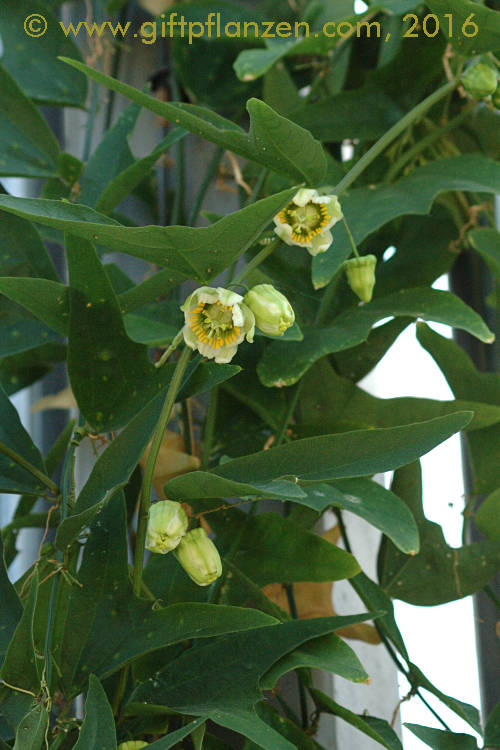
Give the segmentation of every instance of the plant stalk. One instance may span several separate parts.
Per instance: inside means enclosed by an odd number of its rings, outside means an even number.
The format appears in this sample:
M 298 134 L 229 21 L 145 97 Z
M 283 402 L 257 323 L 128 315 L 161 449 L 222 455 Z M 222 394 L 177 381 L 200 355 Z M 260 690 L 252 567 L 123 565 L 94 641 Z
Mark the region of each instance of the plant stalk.
M 349 240 L 354 256 L 358 258 L 360 257 L 358 252 L 357 247 L 350 229 L 346 220 L 345 217 L 342 217 L 343 224 Z
M 2 453 L 12 460 L 24 469 L 30 473 L 49 489 L 57 496 L 59 495 L 60 491 L 58 486 L 47 476 L 28 461 L 3 443 L 0 443 L 0 453 Z
M 252 271 L 256 268 L 269 256 L 278 248 L 282 241 L 278 238 L 265 245 L 253 258 L 232 281 L 233 284 L 238 284 Z
M 336 195 L 341 195 L 387 147 L 396 138 L 413 123 L 425 114 L 426 111 L 443 98 L 449 94 L 455 89 L 459 82 L 457 79 L 442 86 L 417 105 L 391 128 L 367 151 L 336 186 L 335 191 Z
M 224 151 L 223 147 L 217 147 L 208 166 L 199 189 L 194 200 L 193 205 L 190 211 L 187 224 L 190 226 L 194 226 L 207 191 L 213 178 L 215 175 Z
M 186 347 L 182 351 L 168 388 L 163 406 L 155 431 L 144 471 L 143 481 L 140 494 L 133 574 L 133 591 L 136 596 L 140 596 L 142 585 L 143 565 L 147 526 L 149 514 L 150 500 L 154 471 L 163 437 L 170 418 L 172 409 L 184 375 L 191 353 L 190 349 Z
M 203 470 L 207 470 L 209 466 L 210 456 L 212 443 L 215 430 L 215 425 L 217 408 L 218 394 L 218 389 L 216 385 L 211 391 L 209 404 L 205 421 L 203 438 L 201 462 L 201 467 Z
M 409 161 L 424 150 L 435 141 L 439 139 L 448 132 L 458 126 L 468 117 L 471 112 L 471 108 L 466 108 L 455 117 L 443 126 L 436 129 L 424 138 L 419 141 L 397 159 L 391 167 L 387 175 L 387 181 L 391 183 L 394 178 Z

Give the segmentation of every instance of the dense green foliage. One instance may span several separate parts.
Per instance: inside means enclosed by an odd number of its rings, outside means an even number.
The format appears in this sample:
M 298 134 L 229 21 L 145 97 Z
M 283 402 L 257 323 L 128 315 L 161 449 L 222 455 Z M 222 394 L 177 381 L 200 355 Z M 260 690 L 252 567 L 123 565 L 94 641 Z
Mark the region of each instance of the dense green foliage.
M 34 189 L 24 198 L 9 194 L 8 180 L 0 190 L 0 492 L 21 496 L 0 538 L 0 750 L 114 750 L 129 739 L 145 741 L 152 748 L 312 750 L 322 714 L 334 714 L 389 750 L 401 750 L 400 740 L 387 721 L 353 712 L 335 702 L 314 685 L 311 669 L 321 669 L 358 683 L 369 677 L 344 636 L 369 632 L 384 645 L 407 677 L 414 695 L 430 692 L 484 737 L 485 747 L 500 747 L 499 707 L 481 726 L 477 709 L 444 694 L 412 663 L 393 614 L 392 598 L 427 607 L 459 599 L 485 588 L 500 568 L 500 374 L 480 372 L 452 339 L 443 338 L 423 321 L 445 323 L 490 346 L 495 338 L 479 314 L 453 293 L 431 288 L 465 252 L 483 260 L 500 283 L 500 235 L 495 228 L 492 196 L 500 192 L 500 114 L 495 86 L 500 45 L 500 13 L 494 2 L 385 0 L 356 17 L 352 1 L 234 3 L 185 2 L 167 9 L 199 23 L 212 11 L 229 21 L 307 21 L 311 35 L 300 38 L 180 38 L 156 41 L 171 49 L 170 96 L 138 89 L 104 73 L 103 47 L 92 37 L 79 41 L 91 46 L 88 66 L 72 37 L 59 28 L 57 0 L 1 0 L 0 176 L 32 178 Z M 464 517 L 472 524 L 476 497 L 488 495 L 475 517 L 484 539 L 452 551 L 440 527 L 424 516 L 419 458 L 458 431 L 466 431 L 474 484 Z M 420 344 L 442 369 L 456 400 L 375 398 L 357 384 L 376 366 L 405 327 L 414 326 Z M 23 426 L 9 396 L 40 380 L 64 361 L 77 415 L 45 456 Z M 337 195 L 345 219 L 327 223 L 324 205 L 320 230 L 331 231 L 334 240 L 325 252 L 309 252 L 314 244 L 288 245 L 273 233 L 303 186 L 319 201 Z M 64 153 L 40 109 L 88 106 L 86 145 L 97 131 L 96 92 L 109 93 L 99 145 L 90 153 Z M 150 502 L 162 497 L 183 504 L 191 531 L 202 527 L 214 542 L 222 560 L 222 575 L 202 530 L 185 542 L 185 514 L 171 505 L 162 517 L 178 523 L 183 553 L 144 554 Z M 353 512 L 381 532 L 376 581 L 371 581 L 351 552 L 342 512 Z M 184 160 L 195 143 L 190 133 L 217 147 L 192 205 L 187 204 Z M 129 146 L 141 109 L 153 111 L 166 123 L 153 153 L 137 158 Z M 37 562 L 15 583 L 6 572 L 20 550 L 15 546 L 19 530 L 39 527 L 42 541 Z M 208 187 L 218 178 L 236 192 L 241 209 L 223 216 L 199 216 Z M 474 735 L 408 725 L 413 733 L 434 750 L 478 748 Z M 331 606 L 331 582 L 348 578 L 366 610 L 361 614 L 337 616 Z M 337 37 L 325 33 L 327 22 L 377 22 L 381 33 Z M 124 0 L 92 0 L 96 20 L 128 19 Z M 230 289 L 214 303 L 191 297 L 184 307 L 189 333 L 178 334 L 184 322 L 180 306 L 193 290 L 211 285 Z M 78 493 L 74 485 L 81 447 L 92 442 L 97 457 Z M 252 304 L 246 287 L 271 284 L 289 300 L 264 287 L 279 309 L 265 320 L 267 302 Z M 138 283 L 117 266 L 117 253 L 139 258 L 147 269 Z M 295 670 L 302 714 L 298 717 L 278 681 Z M 334 511 L 342 544 L 318 532 L 323 514 Z M 27 15 L 41 13 L 49 24 L 42 38 L 23 31 Z M 307 617 L 307 584 L 323 593 L 322 611 Z M 166 155 L 176 166 L 175 190 L 158 179 Z M 390 491 L 372 478 L 379 472 L 395 471 Z M 221 335 L 217 362 L 202 336 Z M 129 100 L 119 116 L 112 117 L 115 92 Z M 60 275 L 52 262 L 54 250 L 64 251 L 65 267 Z M 134 53 L 109 35 L 115 57 Z M 130 207 L 138 204 L 151 225 L 141 226 Z M 227 309 L 243 311 L 226 332 Z M 372 257 L 346 265 L 352 253 Z

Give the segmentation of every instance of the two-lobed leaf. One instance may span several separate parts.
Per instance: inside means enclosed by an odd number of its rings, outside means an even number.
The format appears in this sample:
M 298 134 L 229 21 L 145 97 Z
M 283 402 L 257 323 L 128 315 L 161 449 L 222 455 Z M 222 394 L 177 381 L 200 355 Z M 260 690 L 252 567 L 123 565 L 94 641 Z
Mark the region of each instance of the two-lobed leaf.
M 500 166 L 496 161 L 476 154 L 463 154 L 452 158 L 433 161 L 415 170 L 394 184 L 385 184 L 355 188 L 341 198 L 343 212 L 350 227 L 355 241 L 358 245 L 367 237 L 394 218 L 408 214 L 428 214 L 435 199 L 440 193 L 450 191 L 462 191 L 496 193 L 500 192 Z M 352 251 L 349 239 L 342 225 L 337 225 L 333 231 L 334 240 L 329 250 L 313 258 L 313 283 L 316 289 L 326 286 Z
M 62 230 L 120 252 L 126 253 L 164 267 L 163 271 L 138 287 L 126 292 L 121 296 L 122 310 L 127 311 L 141 306 L 178 285 L 183 280 L 193 280 L 202 283 L 208 283 L 244 253 L 252 243 L 256 241 L 282 207 L 288 202 L 296 190 L 292 188 L 263 199 L 241 210 L 228 215 L 209 227 L 161 226 L 126 227 L 86 206 L 60 201 L 41 199 L 24 199 L 0 194 L 0 209 L 47 226 Z
M 250 118 L 250 130 L 248 134 L 239 126 L 215 113 L 196 105 L 182 103 L 162 102 L 75 60 L 63 58 L 65 62 L 84 73 L 90 78 L 148 109 L 190 132 L 257 163 L 294 179 L 315 185 L 323 179 L 326 171 L 326 158 L 321 144 L 306 130 L 276 113 L 262 101 L 251 99 L 246 103 Z
M 299 342 L 287 342 L 275 341 L 268 345 L 257 368 L 258 375 L 262 383 L 267 386 L 290 386 L 297 382 L 315 362 L 326 355 L 354 347 L 366 340 L 375 322 L 389 316 L 404 317 L 408 316 L 442 323 L 464 330 L 485 342 L 490 343 L 494 340 L 494 336 L 479 315 L 456 296 L 448 292 L 427 288 L 402 289 L 403 290 L 375 300 L 368 304 L 346 310 L 334 320 L 333 324 L 327 328 L 319 328 L 315 327 L 303 328 L 304 340 Z

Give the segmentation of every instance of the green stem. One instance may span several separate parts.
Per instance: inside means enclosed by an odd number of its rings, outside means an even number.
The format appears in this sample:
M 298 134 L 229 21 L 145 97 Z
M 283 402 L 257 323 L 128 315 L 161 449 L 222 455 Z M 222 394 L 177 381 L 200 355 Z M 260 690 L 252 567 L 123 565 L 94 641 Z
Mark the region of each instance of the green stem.
M 251 205 L 257 200 L 266 178 L 268 174 L 268 169 L 264 167 L 260 172 L 256 180 L 251 193 L 245 203 L 245 207 Z
M 218 395 L 218 388 L 214 387 L 211 392 L 209 404 L 205 421 L 204 430 L 202 452 L 201 463 L 201 467 L 203 470 L 207 470 L 209 466 L 211 450 L 215 429 Z
M 129 665 L 125 665 L 121 670 L 119 676 L 118 682 L 115 691 L 112 702 L 112 709 L 114 717 L 117 717 L 119 712 L 120 706 L 126 687 L 128 679 L 129 673 Z
M 176 175 L 176 187 L 170 223 L 172 225 L 176 225 L 180 224 L 182 219 L 185 190 L 185 157 L 184 140 L 180 140 L 174 147 L 176 155 L 177 166 Z M 177 79 L 174 73 L 171 77 L 172 99 L 175 102 L 180 101 L 181 97 Z
M 183 330 L 181 329 L 174 338 L 172 342 L 162 355 L 160 359 L 155 363 L 155 367 L 158 368 L 162 366 L 166 361 L 172 352 L 178 347 L 181 342 L 183 338 Z
M 190 349 L 186 347 L 182 352 L 178 361 L 167 391 L 161 413 L 156 426 L 151 446 L 144 471 L 143 481 L 140 494 L 134 562 L 132 570 L 132 585 L 134 594 L 139 597 L 141 593 L 145 593 L 148 598 L 155 598 L 143 582 L 143 564 L 152 485 L 155 467 L 164 434 L 170 418 L 177 394 L 180 388 L 183 376 L 191 353 Z M 126 687 L 129 674 L 129 666 L 127 665 L 121 670 L 112 703 L 113 714 L 117 717 Z
M 233 284 L 239 283 L 252 271 L 256 268 L 269 256 L 278 248 L 282 241 L 278 238 L 265 245 L 233 280 Z
M 45 528 L 49 514 L 47 511 L 42 513 L 33 513 L 23 516 L 15 518 L 2 529 L 2 533 L 5 537 L 10 534 L 15 530 L 22 528 Z M 57 513 L 52 513 L 50 517 L 49 528 L 53 528 L 57 526 L 60 520 Z
M 61 493 L 60 516 L 61 521 L 64 521 L 67 515 L 68 505 L 68 498 L 74 491 L 74 460 L 75 450 L 85 435 L 84 431 L 77 428 L 74 433 L 64 459 L 61 481 Z M 52 677 L 52 640 L 56 606 L 59 584 L 60 574 L 56 573 L 53 578 L 49 602 L 45 635 L 44 649 L 45 665 L 45 678 L 48 692 L 50 693 Z M 64 559 L 63 553 L 57 549 L 56 557 L 57 563 L 63 563 Z
M 182 221 L 183 207 L 183 200 L 185 189 L 185 159 L 184 140 L 181 140 L 174 146 L 177 153 L 177 172 L 176 176 L 177 188 L 175 192 L 171 219 L 169 224 L 176 225 L 180 225 Z
M 331 303 L 337 290 L 340 274 L 336 273 L 335 275 L 327 286 L 322 296 L 318 311 L 315 320 L 315 326 L 321 326 L 324 322 L 330 308 Z
M 88 116 L 86 126 L 85 138 L 82 161 L 86 163 L 89 159 L 91 153 L 92 139 L 93 132 L 98 105 L 99 89 L 97 82 L 92 82 L 90 110 Z
M 182 423 L 183 429 L 184 449 L 186 453 L 193 455 L 194 444 L 192 416 L 191 411 L 191 407 L 189 399 L 185 399 L 182 403 L 181 407 L 182 411 Z
M 112 115 L 116 96 L 116 92 L 110 89 L 108 92 L 104 122 L 104 131 L 108 130 L 111 124 Z M 118 76 L 122 50 L 122 45 L 118 44 L 115 48 L 113 57 L 111 75 L 113 78 L 117 78 Z M 129 14 L 129 8 L 130 4 L 126 3 L 122 8 L 119 15 L 119 23 L 124 25 Z
M 224 151 L 223 147 L 217 147 L 209 164 L 199 189 L 196 196 L 188 218 L 188 225 L 193 227 L 198 215 L 204 198 L 212 180 L 215 175 Z
M 416 106 L 402 118 L 379 139 L 359 160 L 336 186 L 335 191 L 336 195 L 341 195 L 385 149 L 396 138 L 414 122 L 423 116 L 427 110 L 454 90 L 458 84 L 457 79 L 446 84 L 434 92 Z
M 423 151 L 436 140 L 440 139 L 445 134 L 456 127 L 468 117 L 472 109 L 468 107 L 445 125 L 436 129 L 424 138 L 420 140 L 412 147 L 403 154 L 391 167 L 386 178 L 388 182 L 391 182 L 404 166 L 416 156 Z
M 227 555 L 225 561 L 231 563 L 234 559 L 237 553 L 247 527 L 250 518 L 256 514 L 258 507 L 260 501 L 253 501 L 246 519 L 234 539 Z M 274 447 L 279 446 L 285 437 L 286 429 L 295 408 L 301 388 L 301 381 L 297 386 L 282 424 L 277 436 Z M 219 594 L 223 587 L 227 577 L 228 570 L 226 566 L 222 576 L 214 585 L 210 593 L 208 601 L 211 602 L 218 601 Z M 210 424 L 212 430 L 214 425 L 217 402 L 212 406 L 213 396 L 209 408 L 206 425 Z M 202 461 L 202 468 L 207 468 L 210 449 L 210 443 L 204 441 L 204 455 Z M 205 445 L 207 445 L 207 456 L 205 459 Z
M 59 495 L 60 491 L 58 486 L 47 476 L 32 464 L 6 445 L 0 442 L 0 453 L 2 453 L 30 473 L 56 495 Z
M 355 257 L 360 257 L 351 231 L 344 216 L 343 215 L 342 219 L 352 250 Z
M 187 346 L 182 352 L 178 361 L 167 391 L 162 410 L 156 427 L 146 463 L 140 495 L 133 574 L 133 591 L 136 596 L 140 596 L 142 583 L 143 565 L 147 526 L 149 514 L 150 500 L 154 471 L 164 434 L 170 418 L 172 409 L 174 405 L 191 352 Z
M 282 443 L 285 438 L 287 428 L 295 410 L 300 394 L 302 386 L 302 380 L 296 385 L 294 394 L 291 399 L 284 419 L 279 431 L 277 432 L 274 447 L 278 447 Z
M 391 128 L 367 151 L 336 186 L 335 191 L 337 195 L 341 195 L 386 148 L 396 138 L 415 121 L 424 115 L 426 111 L 444 97 L 451 93 L 458 84 L 458 80 L 447 83 L 421 102 L 409 112 L 397 123 Z M 316 325 L 321 325 L 326 317 L 338 283 L 336 274 L 325 289 L 315 321 Z

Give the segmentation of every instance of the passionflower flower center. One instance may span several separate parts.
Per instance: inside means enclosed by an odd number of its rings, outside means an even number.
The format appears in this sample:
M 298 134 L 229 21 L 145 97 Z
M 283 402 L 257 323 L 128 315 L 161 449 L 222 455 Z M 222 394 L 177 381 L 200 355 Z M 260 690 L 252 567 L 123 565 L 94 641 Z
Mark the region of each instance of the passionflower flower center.
M 190 312 L 190 325 L 200 342 L 207 343 L 212 347 L 216 349 L 229 344 L 235 343 L 240 336 L 240 327 L 234 325 L 233 318 L 233 307 L 225 305 L 218 301 L 214 303 L 201 303 L 194 309 Z
M 322 231 L 323 227 L 327 225 L 331 218 L 327 211 L 327 204 L 310 201 L 303 206 L 299 206 L 292 201 L 286 208 L 281 211 L 278 215 L 281 222 L 289 225 L 292 229 L 292 239 L 297 242 L 306 243 Z

